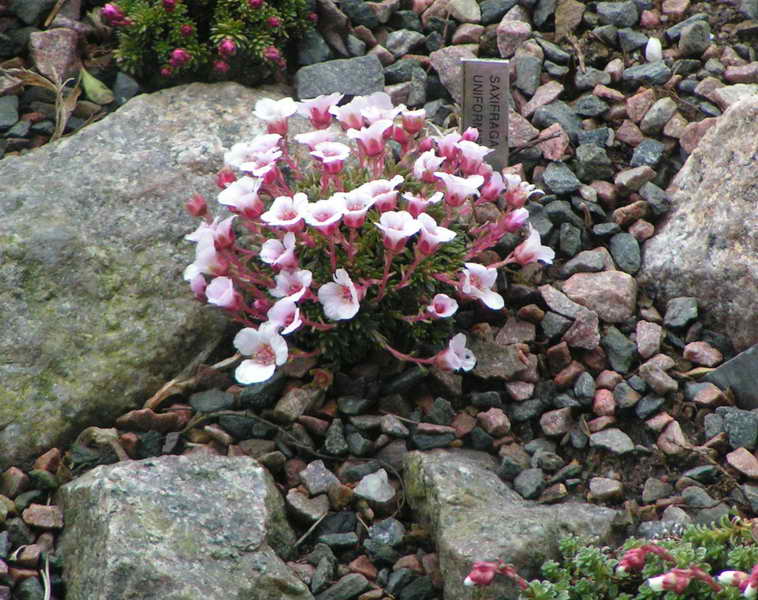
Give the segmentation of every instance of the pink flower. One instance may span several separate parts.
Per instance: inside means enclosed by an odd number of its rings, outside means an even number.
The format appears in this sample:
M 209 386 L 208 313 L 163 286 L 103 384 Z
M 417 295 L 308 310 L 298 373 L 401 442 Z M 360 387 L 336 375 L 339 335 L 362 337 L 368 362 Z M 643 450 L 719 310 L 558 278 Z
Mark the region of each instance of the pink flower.
M 318 289 L 318 298 L 323 306 L 324 313 L 327 318 L 331 320 L 344 320 L 351 319 L 359 311 L 360 307 L 358 292 L 348 273 L 343 269 L 337 269 L 333 277 L 334 282 L 325 283 Z
M 207 286 L 207 283 L 204 276 L 200 273 L 198 273 L 190 280 L 190 287 L 193 294 L 196 299 L 200 301 L 205 302 L 207 299 L 205 295 L 205 290 Z
M 282 55 L 278 48 L 274 46 L 268 46 L 263 50 L 262 54 L 263 58 L 264 58 L 273 62 L 278 62 L 282 60 Z
M 185 236 L 185 240 L 197 242 L 205 235 L 209 232 L 212 236 L 217 250 L 228 248 L 234 244 L 235 236 L 232 225 L 236 215 L 233 215 L 221 221 L 218 216 L 210 223 L 202 222 L 195 231 Z
M 233 39 L 229 38 L 224 38 L 218 45 L 217 49 L 219 56 L 225 59 L 235 55 L 237 51 L 237 45 Z
M 266 21 L 267 24 L 272 28 L 277 28 L 281 26 L 282 22 L 280 18 L 275 16 L 270 16 Z
M 675 568 L 664 574 L 648 579 L 647 582 L 650 588 L 657 592 L 666 591 L 673 591 L 678 594 L 682 594 L 693 579 L 701 580 L 708 585 L 713 591 L 718 592 L 722 588 L 715 582 L 711 576 L 698 567 L 691 567 L 686 569 L 679 568 Z
M 480 145 L 473 141 L 464 140 L 458 142 L 456 145 L 460 151 L 460 158 L 461 162 L 460 167 L 462 173 L 466 175 L 472 175 L 477 173 L 482 165 L 484 157 L 493 151 L 493 149 Z
M 502 177 L 507 185 L 507 190 L 504 199 L 507 206 L 513 209 L 524 207 L 523 206 L 532 195 L 543 195 L 542 191 L 538 189 L 533 185 L 523 181 L 517 174 L 506 174 Z
M 182 48 L 175 48 L 170 54 L 169 63 L 172 67 L 176 68 L 180 68 L 186 64 L 190 61 L 192 57 L 190 53 L 186 50 Z
M 194 26 L 190 24 L 185 24 L 180 27 L 180 34 L 184 37 L 189 37 L 194 34 Z
M 203 217 L 207 214 L 208 208 L 205 198 L 200 194 L 194 194 L 190 200 L 185 204 L 185 208 L 190 215 L 194 217 Z
M 295 235 L 291 232 L 286 233 L 281 241 L 275 238 L 268 239 L 262 244 L 259 256 L 263 262 L 279 269 L 293 270 L 297 268 L 298 262 L 294 252 L 295 244 Z
M 288 118 L 297 111 L 297 103 L 291 98 L 287 97 L 280 100 L 273 100 L 269 98 L 263 98 L 257 101 L 255 106 L 254 115 L 267 123 L 267 130 L 269 134 L 278 134 L 284 137 L 287 133 L 288 129 Z
M 308 204 L 304 212 L 304 218 L 307 224 L 317 229 L 323 234 L 327 236 L 332 235 L 339 225 L 340 220 L 345 212 L 344 202 L 341 196 L 334 195 L 327 199 Z
M 424 152 L 418 157 L 414 163 L 413 172 L 416 178 L 426 183 L 435 183 L 437 180 L 434 174 L 440 167 L 445 160 L 445 157 L 438 157 L 432 149 Z
M 385 146 L 383 136 L 384 132 L 392 126 L 392 121 L 383 119 L 375 122 L 368 127 L 357 129 L 347 129 L 347 136 L 352 139 L 355 139 L 359 147 L 364 154 L 369 157 L 380 155 L 384 152 Z
M 407 238 L 418 232 L 422 225 L 406 211 L 387 211 L 382 214 L 378 223 L 374 223 L 384 234 L 383 242 L 385 247 L 391 251 L 398 252 L 405 244 Z
M 417 218 L 417 222 L 421 224 L 420 233 L 420 237 L 417 246 L 419 252 L 424 255 L 429 255 L 433 254 L 440 244 L 451 240 L 457 235 L 453 230 L 438 226 L 434 218 L 426 213 L 420 213 Z
M 229 186 L 232 183 L 238 179 L 231 169 L 224 167 L 217 173 L 216 178 L 216 185 L 222 190 Z
M 498 172 L 492 172 L 489 176 L 485 178 L 485 182 L 480 189 L 480 196 L 478 202 L 495 202 L 499 196 L 506 188 L 502 175 Z
M 477 142 L 479 138 L 479 132 L 477 128 L 473 127 L 469 127 L 461 134 L 461 140 Z
M 436 143 L 439 154 L 445 158 L 452 161 L 457 158 L 459 151 L 457 144 L 462 138 L 461 134 L 456 132 L 452 132 L 443 136 L 432 136 L 432 140 Z
M 440 294 L 435 295 L 431 303 L 426 307 L 426 311 L 431 315 L 438 318 L 447 318 L 453 315 L 458 310 L 458 302 L 445 294 Z
M 172 76 L 173 74 L 173 69 L 169 66 L 165 66 L 160 69 L 160 73 L 162 77 L 167 78 Z
M 229 207 L 234 212 L 238 213 L 247 218 L 257 218 L 263 212 L 264 206 L 262 201 L 258 195 L 261 184 L 261 179 L 244 176 L 231 184 L 219 193 L 218 198 L 219 203 Z
M 393 210 L 396 206 L 398 192 L 394 189 L 404 181 L 404 177 L 400 175 L 395 175 L 391 180 L 379 179 L 370 181 L 356 188 L 362 193 L 366 193 L 372 197 L 376 207 L 379 212 L 385 212 L 389 210 Z
M 268 322 L 272 323 L 277 329 L 281 329 L 280 334 L 286 335 L 298 329 L 303 323 L 300 317 L 300 311 L 295 302 L 288 298 L 285 298 L 278 301 L 268 310 L 267 314 Z
M 224 276 L 222 277 L 215 277 L 205 289 L 205 293 L 207 298 L 208 303 L 233 311 L 239 310 L 243 304 L 241 294 L 235 290 L 232 279 L 228 277 Z
M 195 261 L 186 267 L 183 274 L 184 280 L 192 282 L 198 274 L 214 275 L 218 276 L 225 275 L 228 269 L 228 261 L 219 254 L 216 249 L 212 234 L 210 232 L 201 236 L 197 243 L 195 250 Z
M 240 353 L 251 358 L 242 361 L 235 371 L 235 376 L 238 382 L 245 385 L 266 381 L 272 376 L 276 368 L 286 362 L 288 355 L 288 350 L 286 342 L 283 337 L 277 333 L 275 324 L 267 322 L 259 326 L 257 330 L 253 328 L 245 328 L 239 331 L 232 342 Z
M 230 69 L 230 65 L 226 62 L 222 60 L 217 60 L 213 62 L 213 69 L 218 73 L 223 74 L 227 73 Z
M 312 282 L 312 271 L 304 269 L 295 271 L 283 271 L 277 274 L 275 280 L 275 287 L 269 290 L 272 296 L 279 298 L 287 298 L 295 302 L 299 301 L 306 293 Z
M 505 233 L 513 233 L 521 229 L 528 221 L 530 215 L 526 209 L 520 208 L 507 214 L 504 221 L 503 228 Z
M 468 371 L 474 368 L 476 363 L 476 359 L 472 352 L 466 347 L 466 337 L 462 332 L 452 337 L 447 348 L 435 356 L 435 363 L 438 368 L 452 371 L 461 370 Z M 470 583 L 464 581 L 464 585 L 486 585 L 490 583 L 494 577 L 495 572 L 488 576 L 489 568 L 483 566 L 478 568 L 477 565 L 483 565 L 489 563 L 475 563 L 473 572 L 465 579 Z
M 547 246 L 542 246 L 539 232 L 530 225 L 528 238 L 517 246 L 513 251 L 507 262 L 517 262 L 518 264 L 525 265 L 539 260 L 550 265 L 555 257 L 555 253 L 553 249 Z
M 316 149 L 309 153 L 322 163 L 325 172 L 332 175 L 340 173 L 343 168 L 345 161 L 350 154 L 350 147 L 338 142 L 330 142 L 322 142 L 316 145 Z
M 460 288 L 462 293 L 480 300 L 488 307 L 494 310 L 498 310 L 502 309 L 504 305 L 504 301 L 503 297 L 492 289 L 496 282 L 497 276 L 497 270 L 493 268 L 489 268 L 477 263 L 466 262 L 462 271 L 463 278 Z
M 317 145 L 323 142 L 328 142 L 333 141 L 334 134 L 327 129 L 317 129 L 317 130 L 301 134 L 294 135 L 294 140 L 309 147 L 309 151 L 313 151 Z
M 263 3 L 263 0 L 248 0 L 248 5 L 249 5 L 251 9 L 256 9 L 260 7 Z
M 620 560 L 616 570 L 616 575 L 623 575 L 630 571 L 640 571 L 644 567 L 647 554 L 655 554 L 665 561 L 676 563 L 674 557 L 665 549 L 655 544 L 646 544 L 642 546 L 628 550 Z
M 162 4 L 166 12 L 172 12 L 176 7 L 177 0 L 163 0 Z
M 375 199 L 370 196 L 366 191 L 357 188 L 347 193 L 339 193 L 334 195 L 341 195 L 345 209 L 343 216 L 343 221 L 346 226 L 352 228 L 360 228 L 364 224 L 367 211 L 374 205 Z
M 367 96 L 356 96 L 348 103 L 340 107 L 336 106 L 332 106 L 329 110 L 331 114 L 335 116 L 340 123 L 343 129 L 361 129 L 364 125 L 363 110 L 371 107 L 383 110 L 392 109 L 393 107 L 391 100 L 387 94 L 383 92 L 376 92 Z
M 125 26 L 132 24 L 131 20 L 127 18 L 123 10 L 116 3 L 107 3 L 102 8 L 100 14 L 104 21 L 114 27 Z
M 304 216 L 306 208 L 308 204 L 308 198 L 304 193 L 298 192 L 291 197 L 287 196 L 280 196 L 275 199 L 268 211 L 261 214 L 261 220 L 271 226 L 282 227 L 290 231 L 297 229 Z
M 298 113 L 308 118 L 315 129 L 325 129 L 331 124 L 332 116 L 330 110 L 344 97 L 339 92 L 327 95 L 322 95 L 315 98 L 304 100 L 298 103 Z
M 432 196 L 426 198 L 409 193 L 404 193 L 403 197 L 407 202 L 407 206 L 406 208 L 412 216 L 417 217 L 427 209 L 427 205 L 439 203 L 443 198 L 442 192 L 435 192 Z
M 484 178 L 480 175 L 472 175 L 466 178 L 460 177 L 444 172 L 435 172 L 434 175 L 443 181 L 446 187 L 445 203 L 452 207 L 457 207 L 464 204 L 468 196 L 478 195 L 478 188 L 484 183 Z
M 426 113 L 424 109 L 413 110 L 415 111 L 408 110 L 404 110 L 401 112 L 402 126 L 409 135 L 413 135 L 422 130 L 426 122 Z

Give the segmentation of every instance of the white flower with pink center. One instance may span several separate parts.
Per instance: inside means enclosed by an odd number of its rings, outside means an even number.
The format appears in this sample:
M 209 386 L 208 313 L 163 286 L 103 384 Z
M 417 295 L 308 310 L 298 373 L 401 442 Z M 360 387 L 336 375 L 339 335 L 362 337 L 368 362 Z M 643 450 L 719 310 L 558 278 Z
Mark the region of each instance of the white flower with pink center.
M 368 194 L 373 198 L 375 206 L 379 212 L 385 212 L 389 210 L 393 210 L 396 206 L 398 192 L 395 188 L 404 181 L 404 177 L 400 175 L 395 175 L 391 180 L 379 179 L 370 181 L 362 185 L 357 188 L 360 192 Z
M 480 201 L 495 202 L 503 191 L 507 188 L 504 182 L 503 177 L 500 172 L 492 172 L 480 189 Z
M 371 124 L 370 126 L 357 129 L 352 128 L 347 130 L 347 135 L 350 139 L 354 139 L 365 155 L 371 157 L 379 155 L 385 151 L 384 132 L 392 126 L 392 121 L 383 119 Z
M 349 157 L 351 150 L 349 146 L 338 142 L 321 142 L 315 146 L 315 150 L 309 153 L 320 161 L 323 165 L 325 172 L 331 174 L 337 174 L 342 170 L 345 160 Z
M 440 369 L 454 371 L 459 370 L 468 371 L 474 368 L 476 361 L 474 354 L 466 347 L 466 336 L 460 332 L 452 338 L 449 343 L 448 348 L 437 355 L 435 363 Z
M 312 125 L 318 129 L 326 129 L 331 123 L 332 116 L 331 111 L 343 97 L 339 92 L 327 95 L 322 95 L 312 99 L 307 99 L 298 103 L 298 113 L 310 119 Z
M 294 302 L 299 301 L 304 295 L 312 283 L 312 271 L 305 269 L 293 271 L 282 271 L 275 276 L 275 287 L 269 290 L 272 296 L 279 298 L 288 298 Z
M 517 174 L 505 174 L 503 178 L 506 185 L 506 190 L 504 199 L 508 207 L 515 209 L 523 207 L 529 198 L 533 195 L 541 195 L 545 194 L 535 186 L 524 181 Z
M 296 239 L 293 232 L 286 233 L 281 241 L 275 238 L 268 239 L 262 244 L 259 256 L 264 263 L 269 264 L 273 267 L 279 269 L 294 270 L 297 266 L 297 259 L 294 251 Z
M 309 149 L 311 151 L 315 150 L 317 145 L 323 142 L 329 142 L 333 141 L 334 135 L 332 132 L 327 129 L 320 129 L 313 131 L 295 135 L 293 139 L 299 143 L 306 145 Z
M 277 367 L 285 363 L 288 357 L 288 348 L 285 340 L 277 331 L 276 324 L 267 322 L 260 325 L 257 330 L 253 328 L 245 328 L 239 331 L 234 339 L 233 344 L 241 354 L 250 358 L 242 361 L 235 371 L 235 377 L 239 383 L 246 385 L 266 381 L 273 375 Z
M 441 166 L 444 162 L 446 158 L 437 156 L 433 150 L 429 150 L 420 154 L 414 163 L 413 170 L 414 176 L 418 179 L 426 183 L 435 183 L 437 180 L 434 174 Z
M 209 283 L 205 289 L 205 293 L 208 303 L 230 310 L 238 310 L 242 305 L 242 298 L 239 292 L 235 291 L 232 279 L 223 275 L 222 277 L 216 277 Z
M 403 110 L 401 113 L 402 125 L 406 132 L 411 135 L 415 134 L 422 130 L 426 122 L 426 113 L 423 108 L 416 110 Z
M 280 196 L 275 199 L 268 211 L 260 215 L 262 221 L 271 226 L 290 228 L 295 228 L 304 217 L 305 211 L 308 204 L 308 199 L 305 193 L 297 192 L 292 197 L 286 196 Z
M 334 106 L 329 111 L 335 116 L 344 129 L 361 129 L 364 125 L 364 119 L 362 111 L 371 107 L 384 110 L 392 109 L 393 105 L 389 96 L 383 92 L 376 92 L 366 96 L 357 96 L 350 102 L 340 107 Z
M 255 176 L 261 178 L 268 183 L 270 182 L 276 168 L 278 159 L 282 157 L 282 152 L 277 149 L 273 149 L 260 153 L 250 162 L 246 163 L 241 167 L 243 171 L 250 172 Z
M 317 229 L 325 235 L 330 235 L 336 230 L 345 211 L 344 198 L 340 195 L 335 194 L 328 199 L 319 200 L 318 202 L 308 204 L 304 212 L 304 219 L 307 224 Z
M 438 153 L 446 159 L 453 160 L 457 158 L 459 151 L 457 145 L 462 139 L 461 133 L 452 132 L 443 136 L 432 136 L 432 139 L 437 146 Z
M 192 233 L 185 235 L 185 239 L 189 241 L 196 242 L 209 231 L 214 239 L 215 244 L 219 248 L 225 248 L 230 246 L 233 242 L 235 238 L 232 228 L 233 221 L 238 215 L 233 215 L 222 220 L 217 216 L 210 224 L 205 221 L 201 222 L 197 229 Z
M 212 234 L 210 232 L 201 237 L 198 241 L 195 250 L 195 261 L 186 267 L 183 274 L 184 280 L 192 282 L 199 274 L 212 275 L 224 275 L 228 268 L 228 262 L 217 252 Z
M 442 200 L 444 196 L 442 192 L 435 192 L 433 195 L 427 198 L 410 193 L 404 193 L 403 196 L 407 203 L 406 207 L 408 211 L 412 216 L 417 217 L 422 213 L 426 211 L 427 206 L 431 204 L 437 204 Z
M 277 148 L 282 136 L 278 134 L 263 134 L 258 136 L 252 142 L 243 142 L 234 144 L 229 151 L 224 154 L 224 161 L 226 165 L 244 171 L 250 171 L 244 166 L 256 160 L 258 155 Z
M 555 257 L 555 253 L 553 249 L 547 246 L 541 245 L 541 238 L 539 232 L 530 225 L 527 239 L 517 246 L 513 251 L 509 262 L 516 262 L 523 265 L 538 261 L 541 261 L 547 264 L 551 264 Z
M 420 252 L 425 255 L 431 255 L 440 245 L 453 239 L 457 235 L 454 231 L 437 225 L 435 219 L 427 213 L 422 213 L 418 215 L 417 220 L 420 225 L 420 235 L 417 247 Z
M 382 214 L 378 223 L 374 223 L 383 233 L 384 238 L 383 242 L 386 248 L 396 252 L 400 250 L 404 246 L 407 239 L 418 232 L 422 225 L 406 211 L 387 211 Z
M 494 310 L 498 310 L 504 307 L 504 301 L 503 297 L 492 289 L 496 282 L 497 276 L 497 270 L 493 268 L 489 268 L 477 263 L 466 262 L 462 271 L 463 276 L 460 288 L 463 294 L 479 299 L 488 307 Z
M 333 277 L 334 281 L 323 284 L 318 291 L 318 298 L 322 305 L 326 317 L 331 320 L 345 320 L 350 319 L 356 315 L 360 308 L 359 296 L 355 286 L 346 270 L 342 269 L 337 269 Z
M 426 308 L 427 312 L 438 318 L 448 318 L 455 314 L 458 308 L 458 304 L 456 300 L 445 294 L 440 293 L 435 295 L 430 304 Z
M 434 175 L 443 181 L 446 187 L 445 203 L 453 207 L 458 207 L 465 203 L 467 197 L 474 196 L 479 194 L 479 188 L 484 182 L 484 178 L 480 175 L 471 175 L 465 178 L 443 172 L 435 172 Z
M 473 141 L 465 140 L 460 140 L 456 145 L 460 151 L 460 169 L 465 174 L 476 174 L 483 163 L 483 160 L 486 155 L 494 151 L 494 149 L 483 146 Z
M 291 98 L 287 97 L 279 100 L 275 100 L 268 98 L 263 98 L 257 101 L 255 107 L 253 114 L 268 124 L 268 132 L 282 135 L 286 135 L 288 128 L 288 119 L 296 112 L 298 107 L 296 102 Z
M 389 96 L 383 92 L 376 93 L 377 98 L 361 110 L 361 114 L 365 121 L 370 124 L 383 119 L 394 121 L 399 113 L 406 108 L 404 105 L 394 106 Z M 381 94 L 381 99 L 377 96 Z
M 280 331 L 280 335 L 286 335 L 298 329 L 303 323 L 300 317 L 300 311 L 295 302 L 288 298 L 283 298 L 275 303 L 267 312 L 267 316 L 268 322 L 273 323 Z
M 375 204 L 375 199 L 368 193 L 358 188 L 346 193 L 338 193 L 334 195 L 341 195 L 345 211 L 343 215 L 343 221 L 346 226 L 352 228 L 360 228 L 364 224 L 367 212 Z
M 231 210 L 249 218 L 257 218 L 261 213 L 264 207 L 262 201 L 259 197 L 258 193 L 262 182 L 260 179 L 247 176 L 244 176 L 232 183 L 219 193 L 218 198 L 218 202 L 223 205 L 230 207 Z

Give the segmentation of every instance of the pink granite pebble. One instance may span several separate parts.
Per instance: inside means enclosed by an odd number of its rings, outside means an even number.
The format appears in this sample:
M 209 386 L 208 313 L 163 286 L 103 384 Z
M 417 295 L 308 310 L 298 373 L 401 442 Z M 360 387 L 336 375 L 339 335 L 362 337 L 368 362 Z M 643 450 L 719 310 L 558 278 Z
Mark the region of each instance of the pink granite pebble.
M 593 412 L 599 416 L 611 416 L 615 414 L 616 408 L 616 402 L 613 393 L 607 389 L 597 389 L 593 398 Z
M 556 436 L 563 435 L 569 432 L 573 426 L 574 422 L 571 413 L 571 408 L 567 407 L 548 411 L 543 414 L 540 419 L 540 425 L 544 434 L 550 436 Z
M 643 359 L 647 359 L 659 352 L 663 331 L 662 327 L 658 324 L 643 320 L 639 320 L 636 326 L 636 342 L 638 352 Z
M 722 353 L 717 349 L 706 342 L 698 341 L 700 342 L 692 342 L 686 345 L 683 352 L 683 357 L 687 360 L 689 360 L 698 365 L 709 367 L 713 367 L 720 363 L 723 359 Z
M 655 101 L 655 94 L 652 89 L 644 88 L 626 100 L 626 109 L 629 117 L 634 123 L 639 123 L 643 118 Z
M 726 455 L 726 460 L 729 464 L 731 466 L 750 479 L 758 479 L 758 459 L 755 455 L 745 448 L 741 447 Z
M 477 418 L 480 425 L 486 432 L 495 437 L 500 437 L 506 434 L 510 431 L 510 421 L 503 411 L 498 408 L 492 408 L 487 411 L 478 413 Z

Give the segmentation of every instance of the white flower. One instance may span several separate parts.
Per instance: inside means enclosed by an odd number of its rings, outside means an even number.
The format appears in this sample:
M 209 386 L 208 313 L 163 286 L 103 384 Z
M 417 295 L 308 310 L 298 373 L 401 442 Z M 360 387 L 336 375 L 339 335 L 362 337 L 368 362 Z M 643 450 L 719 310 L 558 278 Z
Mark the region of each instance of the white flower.
M 348 273 L 343 269 L 337 269 L 333 277 L 334 282 L 325 283 L 318 289 L 318 298 L 323 306 L 324 313 L 327 318 L 331 320 L 342 320 L 351 319 L 358 312 L 360 307 L 358 293 Z
M 406 239 L 418 232 L 421 227 L 420 222 L 413 218 L 411 214 L 406 211 L 387 211 L 382 214 L 378 223 L 374 223 L 384 233 L 384 243 L 386 247 L 398 251 L 404 244 Z
M 298 113 L 310 119 L 312 125 L 320 129 L 328 127 L 331 121 L 331 110 L 344 96 L 339 93 L 335 93 L 328 95 L 322 95 L 312 99 L 305 99 L 298 104 Z
M 435 219 L 427 213 L 422 213 L 418 215 L 417 219 L 421 226 L 420 230 L 419 249 L 423 254 L 428 255 L 432 254 L 440 244 L 451 240 L 457 235 L 454 231 L 437 225 Z
M 269 310 L 267 314 L 268 321 L 272 323 L 279 329 L 281 329 L 281 335 L 286 335 L 294 331 L 304 323 L 300 317 L 300 311 L 295 302 L 288 298 L 283 298 L 275 303 Z
M 492 290 L 497 278 L 497 270 L 477 263 L 471 263 L 469 262 L 464 264 L 465 268 L 462 270 L 463 276 L 463 280 L 461 286 L 461 291 L 465 294 L 476 298 L 482 301 L 485 305 L 494 310 L 498 310 L 504 307 L 504 300 L 501 295 Z
M 235 337 L 233 343 L 240 353 L 251 358 L 242 361 L 235 371 L 235 376 L 238 382 L 244 385 L 265 381 L 272 376 L 276 368 L 286 362 L 288 355 L 288 350 L 286 342 L 282 336 L 277 333 L 275 324 L 267 322 L 259 326 L 257 330 L 253 328 L 245 328 L 239 331 Z
M 295 244 L 295 235 L 291 232 L 287 232 L 281 241 L 275 238 L 268 239 L 262 245 L 259 255 L 262 261 L 275 267 L 286 269 L 294 269 L 297 265 L 297 259 L 294 252 Z
M 307 224 L 317 228 L 323 233 L 327 234 L 334 228 L 338 226 L 340 220 L 345 212 L 344 199 L 342 195 L 334 194 L 328 199 L 320 200 L 314 203 L 308 204 L 304 212 L 304 218 Z
M 294 302 L 300 300 L 312 283 L 312 271 L 305 269 L 293 271 L 283 271 L 277 274 L 275 278 L 275 287 L 269 290 L 274 297 L 283 298 L 288 298 Z
M 315 146 L 315 150 L 311 151 L 310 154 L 322 162 L 325 166 L 334 164 L 336 171 L 340 170 L 344 162 L 350 154 L 352 148 L 339 142 L 324 141 L 319 143 Z
M 554 250 L 547 246 L 542 246 L 539 232 L 529 224 L 529 234 L 527 238 L 513 250 L 511 262 L 516 262 L 522 265 L 525 265 L 539 260 L 551 265 L 555 255 Z
M 305 210 L 308 204 L 308 197 L 303 193 L 297 192 L 292 197 L 286 196 L 280 196 L 275 199 L 268 211 L 264 212 L 260 217 L 262 221 L 272 226 L 289 227 L 295 226 L 303 218 Z
M 317 145 L 323 142 L 329 142 L 333 141 L 334 134 L 329 129 L 320 129 L 309 132 L 295 135 L 294 138 L 297 142 L 308 146 L 309 150 L 314 150 Z
M 468 196 L 479 194 L 479 188 L 484 182 L 484 178 L 480 175 L 471 175 L 465 178 L 457 176 L 444 172 L 434 172 L 434 176 L 442 180 L 446 187 L 446 193 L 445 202 L 452 207 L 462 206 Z
M 365 221 L 366 212 L 375 204 L 375 198 L 358 188 L 346 193 L 336 193 L 335 196 L 340 195 L 343 201 L 345 211 L 343 215 L 343 221 L 346 226 L 354 228 L 362 227 Z
M 223 205 L 232 207 L 237 212 L 249 217 L 254 218 L 258 216 L 263 206 L 258 194 L 261 184 L 261 179 L 244 176 L 232 183 L 219 193 L 218 198 L 218 202 Z
M 257 117 L 267 122 L 276 122 L 285 120 L 296 112 L 298 108 L 297 104 L 291 97 L 287 97 L 280 100 L 275 100 L 268 98 L 262 98 L 256 102 L 253 114 Z
M 233 282 L 231 278 L 223 276 L 224 277 L 215 277 L 205 289 L 205 293 L 208 303 L 231 310 L 235 310 L 239 308 L 241 303 L 241 296 L 234 288 Z
M 248 170 L 245 165 L 256 160 L 258 155 L 269 151 L 276 148 L 282 136 L 278 134 L 263 134 L 258 136 L 250 142 L 242 142 L 234 144 L 229 151 L 224 154 L 224 161 L 226 165 L 241 170 Z
M 226 272 L 228 265 L 216 250 L 214 240 L 212 234 L 205 234 L 198 241 L 195 250 L 195 261 L 186 267 L 183 274 L 184 280 L 191 282 L 200 274 L 213 275 L 222 275 Z
M 366 156 L 375 156 L 382 153 L 385 147 L 383 133 L 394 124 L 391 120 L 383 119 L 373 122 L 369 127 L 363 127 L 359 129 L 351 128 L 347 130 L 347 136 L 352 139 L 355 139 L 358 145 Z
M 366 182 L 355 190 L 367 194 L 373 198 L 375 206 L 379 212 L 384 212 L 395 208 L 398 192 L 395 188 L 404 181 L 404 177 L 400 175 L 395 175 L 391 180 L 383 179 L 378 179 Z
M 460 151 L 461 157 L 461 169 L 464 173 L 468 173 L 472 174 L 477 172 L 482 163 L 485 156 L 495 150 L 472 141 L 466 140 L 460 140 L 456 145 Z
M 434 176 L 434 171 L 438 170 L 445 160 L 445 158 L 437 156 L 433 150 L 428 150 L 419 156 L 414 163 L 413 172 L 416 178 L 427 183 L 433 183 L 437 180 Z
M 474 355 L 466 346 L 466 336 L 460 332 L 452 338 L 449 343 L 448 348 L 441 352 L 436 357 L 436 364 L 441 369 L 454 371 L 460 369 L 466 371 L 473 369 L 476 363 L 476 359 Z
M 458 304 L 456 300 L 445 294 L 436 294 L 432 300 L 431 304 L 426 307 L 427 312 L 438 318 L 447 318 L 455 314 L 458 308 Z
M 664 590 L 664 585 L 665 575 L 660 575 L 655 577 L 654 577 L 647 580 L 647 583 L 653 591 L 660 592 Z

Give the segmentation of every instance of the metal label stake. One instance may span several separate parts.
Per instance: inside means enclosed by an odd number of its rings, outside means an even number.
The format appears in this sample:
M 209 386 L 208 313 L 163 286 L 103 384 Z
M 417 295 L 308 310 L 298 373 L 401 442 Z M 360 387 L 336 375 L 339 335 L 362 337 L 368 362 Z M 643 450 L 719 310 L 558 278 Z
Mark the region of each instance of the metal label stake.
M 497 59 L 461 59 L 463 66 L 463 109 L 462 124 L 463 130 L 469 127 L 476 127 L 479 131 L 479 144 L 495 149 L 495 151 L 486 156 L 486 161 L 498 171 L 508 165 L 508 117 L 510 106 L 509 71 L 509 61 Z

